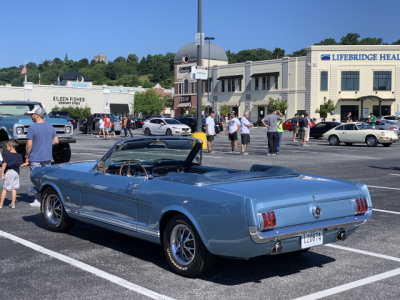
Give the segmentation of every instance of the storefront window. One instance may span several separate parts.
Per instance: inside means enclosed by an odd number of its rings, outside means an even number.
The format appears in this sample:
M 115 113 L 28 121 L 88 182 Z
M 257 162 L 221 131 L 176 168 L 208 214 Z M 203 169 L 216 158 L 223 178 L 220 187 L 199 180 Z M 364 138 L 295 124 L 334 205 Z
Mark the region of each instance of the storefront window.
M 232 92 L 235 92 L 235 79 L 233 79 L 231 80 L 232 84 L 231 82 L 232 86 Z
M 262 90 L 265 90 L 266 88 L 266 77 L 262 77 Z
M 255 90 L 258 90 L 259 88 L 259 77 L 256 77 L 254 78 L 255 82 Z
M 270 90 L 271 88 L 271 77 L 267 77 L 267 90 Z
M 374 71 L 373 76 L 373 89 L 374 91 L 381 90 L 390 91 L 391 89 L 391 80 L 392 76 L 391 71 Z
M 238 79 L 238 91 L 242 91 L 242 79 Z
M 221 92 L 225 92 L 225 80 L 221 80 L 220 82 L 221 86 Z
M 341 86 L 341 90 L 346 91 L 358 91 L 359 89 L 359 71 L 342 71 Z
M 178 83 L 178 94 L 182 94 L 182 84 L 180 83 Z
M 195 93 L 195 86 L 194 82 L 191 82 L 191 93 Z
M 228 79 L 228 92 L 232 92 L 232 80 Z
M 189 84 L 188 80 L 184 80 L 184 94 L 188 94 L 189 92 Z
M 275 75 L 274 77 L 274 81 L 275 87 L 273 88 L 278 89 L 278 75 Z
M 326 71 L 321 71 L 320 78 L 320 91 L 327 91 L 328 89 L 328 72 Z

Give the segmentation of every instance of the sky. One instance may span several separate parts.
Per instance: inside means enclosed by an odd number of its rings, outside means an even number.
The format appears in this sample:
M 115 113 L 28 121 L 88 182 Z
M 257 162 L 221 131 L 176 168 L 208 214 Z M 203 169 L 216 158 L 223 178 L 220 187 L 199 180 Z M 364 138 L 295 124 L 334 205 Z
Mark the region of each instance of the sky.
M 73 0 L 65 1 L 43 0 L 28 0 L 10 1 L 2 0 L 0 7 L 0 68 L 23 65 L 25 61 L 39 63 L 47 59 L 52 60 L 56 57 L 63 59 L 67 53 L 69 59 L 78 60 L 85 58 L 90 60 L 101 52 L 111 61 L 120 56 L 127 57 L 129 53 L 135 54 L 140 58 L 144 56 L 177 51 L 182 46 L 193 41 L 197 30 L 197 0 Z M 400 39 L 400 19 L 398 15 L 400 8 L 400 0 L 337 0 L 331 1 L 311 0 L 203 0 L 203 31 L 205 35 L 216 37 L 215 42 L 225 50 L 236 52 L 246 49 L 261 48 L 272 50 L 276 47 L 286 49 L 286 55 L 329 37 L 338 39 L 350 32 L 359 33 L 361 37 L 382 37 L 384 42 L 391 43 Z

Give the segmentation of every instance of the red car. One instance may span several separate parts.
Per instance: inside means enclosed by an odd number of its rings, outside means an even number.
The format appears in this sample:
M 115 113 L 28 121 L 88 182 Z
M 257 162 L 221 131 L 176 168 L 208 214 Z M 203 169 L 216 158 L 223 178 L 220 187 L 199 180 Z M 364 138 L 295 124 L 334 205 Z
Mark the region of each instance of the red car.
M 287 120 L 283 123 L 283 129 L 286 130 L 292 131 L 293 129 L 293 127 L 292 118 L 291 118 Z M 311 129 L 314 125 L 315 127 L 315 122 L 311 120 L 311 127 L 310 127 Z M 300 117 L 298 118 L 299 122 L 303 119 Z

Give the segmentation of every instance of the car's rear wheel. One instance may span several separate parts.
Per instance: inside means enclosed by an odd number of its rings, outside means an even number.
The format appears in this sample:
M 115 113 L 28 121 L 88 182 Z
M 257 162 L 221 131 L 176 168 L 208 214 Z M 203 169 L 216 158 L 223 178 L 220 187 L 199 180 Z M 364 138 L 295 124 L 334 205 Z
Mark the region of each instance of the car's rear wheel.
M 366 141 L 365 141 L 367 146 L 370 147 L 376 147 L 378 143 L 376 137 L 371 135 L 366 137 Z
M 169 129 L 167 129 L 166 132 L 166 136 L 172 136 L 172 131 Z
M 144 130 L 145 135 L 150 136 L 151 134 L 151 132 L 149 128 L 145 128 L 145 132 Z
M 64 206 L 58 193 L 52 188 L 47 188 L 44 192 L 42 197 L 41 210 L 42 217 L 47 228 L 52 231 L 59 232 L 65 232 L 69 230 L 74 224 L 74 220 L 69 217 L 68 216 L 65 211 Z
M 384 147 L 389 147 L 393 144 L 391 143 L 386 143 L 382 144 Z
M 167 260 L 174 272 L 186 277 L 196 277 L 208 271 L 214 262 L 214 256 L 206 249 L 194 227 L 188 219 L 181 215 L 173 217 L 167 224 L 163 234 L 163 246 Z
M 350 146 L 354 143 L 347 142 L 345 144 L 346 146 Z
M 329 137 L 329 141 L 330 145 L 335 146 L 339 145 L 339 141 L 340 142 L 338 137 L 336 135 L 332 135 Z

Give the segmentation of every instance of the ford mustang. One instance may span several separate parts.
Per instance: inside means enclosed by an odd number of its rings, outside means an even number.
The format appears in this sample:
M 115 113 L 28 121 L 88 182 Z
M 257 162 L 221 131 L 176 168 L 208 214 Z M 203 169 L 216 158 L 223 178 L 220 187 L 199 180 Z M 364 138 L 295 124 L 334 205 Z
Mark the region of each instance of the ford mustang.
M 202 141 L 189 137 L 142 137 L 122 140 L 116 143 L 100 160 L 60 164 L 34 169 L 31 174 L 32 190 L 41 202 L 41 213 L 45 224 L 50 231 L 66 232 L 77 220 L 94 224 L 125 234 L 162 245 L 168 262 L 174 272 L 187 277 L 196 277 L 210 269 L 216 256 L 222 256 L 245 259 L 263 255 L 273 255 L 290 252 L 303 253 L 312 247 L 345 239 L 372 216 L 372 205 L 369 192 L 365 184 L 303 174 L 284 167 L 254 164 L 249 170 L 241 170 L 202 166 Z

